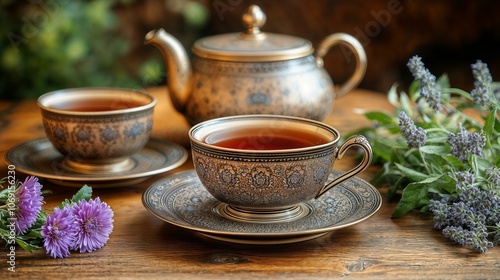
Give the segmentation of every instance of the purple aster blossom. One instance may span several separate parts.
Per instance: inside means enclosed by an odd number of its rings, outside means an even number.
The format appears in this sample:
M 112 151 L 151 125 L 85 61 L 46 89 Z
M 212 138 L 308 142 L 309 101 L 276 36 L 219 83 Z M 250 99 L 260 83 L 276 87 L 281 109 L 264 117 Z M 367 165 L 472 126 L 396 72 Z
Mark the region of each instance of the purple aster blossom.
M 77 230 L 75 244 L 72 248 L 81 252 L 79 253 L 90 252 L 103 247 L 108 240 L 113 228 L 113 212 L 109 206 L 98 198 L 94 200 L 90 199 L 89 201 L 83 200 L 73 205 L 71 209 L 75 219 Z
M 425 145 L 427 138 L 426 131 L 421 128 L 417 128 L 413 121 L 408 117 L 404 111 L 401 111 L 399 117 L 399 124 L 401 132 L 405 137 L 407 141 L 408 148 L 418 148 Z
M 48 254 L 49 254 L 54 258 L 63 258 L 70 255 L 70 247 L 74 244 L 76 231 L 75 219 L 68 206 L 62 209 L 56 208 L 54 211 L 48 218 L 47 216 L 46 224 L 41 227 L 41 234 L 44 238 L 44 246 Z
M 481 157 L 483 156 L 482 151 L 486 143 L 486 137 L 482 134 L 476 132 L 469 134 L 465 128 L 460 125 L 458 133 L 449 133 L 447 143 L 451 146 L 453 155 L 462 161 L 466 161 L 467 159 L 468 152 L 476 155 Z
M 23 234 L 35 223 L 38 214 L 41 210 L 41 207 L 43 203 L 43 197 L 41 191 L 43 186 L 38 182 L 38 178 L 34 176 L 30 176 L 25 179 L 16 193 L 17 202 L 16 204 L 17 208 L 16 213 L 16 232 L 18 235 Z
M 441 105 L 441 91 L 437 88 L 436 78 L 424 65 L 420 56 L 414 56 L 408 61 L 407 65 L 415 80 L 420 81 L 420 95 L 426 100 L 430 107 L 434 109 L 435 112 L 439 112 L 443 109 Z

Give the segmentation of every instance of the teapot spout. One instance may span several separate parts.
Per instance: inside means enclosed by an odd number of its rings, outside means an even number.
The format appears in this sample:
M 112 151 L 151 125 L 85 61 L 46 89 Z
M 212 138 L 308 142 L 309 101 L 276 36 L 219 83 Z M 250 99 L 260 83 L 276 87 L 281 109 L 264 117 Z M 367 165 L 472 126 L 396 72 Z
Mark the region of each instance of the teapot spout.
M 187 102 L 190 98 L 192 69 L 188 56 L 184 48 L 180 42 L 170 34 L 163 29 L 159 29 L 148 32 L 145 37 L 144 44 L 149 45 L 153 45 L 159 48 L 165 60 L 167 71 L 167 83 L 173 105 L 180 112 L 184 114 Z

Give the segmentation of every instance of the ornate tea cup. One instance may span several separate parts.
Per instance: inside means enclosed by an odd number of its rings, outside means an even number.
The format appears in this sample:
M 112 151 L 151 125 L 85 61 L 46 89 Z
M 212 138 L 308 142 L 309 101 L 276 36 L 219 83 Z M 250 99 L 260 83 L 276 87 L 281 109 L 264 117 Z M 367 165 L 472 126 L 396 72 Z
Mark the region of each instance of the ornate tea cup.
M 157 102 L 155 98 L 149 94 L 134 90 L 114 88 L 75 88 L 55 91 L 47 93 L 39 97 L 38 105 L 41 110 L 43 124 L 47 137 L 56 149 L 65 156 L 63 163 L 65 169 L 80 173 L 91 174 L 103 174 L 126 171 L 134 167 L 134 163 L 129 157 L 145 146 L 149 139 L 153 121 L 153 110 Z
M 217 199 L 222 202 L 217 208 L 218 213 L 227 218 L 239 221 L 262 223 L 282 222 L 297 219 L 308 214 L 310 210 L 304 202 L 317 198 L 333 187 L 364 170 L 370 164 L 372 157 L 372 149 L 365 137 L 357 135 L 351 137 L 338 147 L 340 135 L 336 129 L 323 123 L 313 120 L 288 116 L 268 115 L 242 115 L 214 119 L 197 124 L 189 131 L 194 167 L 203 186 Z M 353 147 L 361 147 L 365 154 L 359 165 L 330 182 L 326 183 L 336 159 L 341 159 L 347 150 Z

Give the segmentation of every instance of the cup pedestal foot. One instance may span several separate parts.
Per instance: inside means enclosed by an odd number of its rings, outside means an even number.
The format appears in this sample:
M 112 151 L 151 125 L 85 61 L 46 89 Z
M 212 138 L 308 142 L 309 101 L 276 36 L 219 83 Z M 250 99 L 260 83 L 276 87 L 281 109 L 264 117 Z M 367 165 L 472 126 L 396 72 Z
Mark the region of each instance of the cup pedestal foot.
M 131 170 L 134 166 L 134 162 L 130 158 L 126 158 L 112 161 L 76 161 L 66 157 L 62 164 L 64 169 L 78 173 L 85 174 L 111 174 Z
M 293 221 L 305 217 L 311 212 L 311 208 L 305 204 L 300 204 L 281 209 L 254 209 L 238 207 L 226 204 L 227 203 L 221 203 L 216 205 L 213 210 L 220 215 L 225 218 L 239 222 L 256 223 L 280 223 Z

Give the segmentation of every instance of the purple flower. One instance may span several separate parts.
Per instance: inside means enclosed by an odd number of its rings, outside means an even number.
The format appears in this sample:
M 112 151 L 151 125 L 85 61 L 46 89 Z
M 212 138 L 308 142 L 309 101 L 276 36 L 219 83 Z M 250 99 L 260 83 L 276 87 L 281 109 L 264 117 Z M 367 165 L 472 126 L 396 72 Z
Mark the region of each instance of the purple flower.
M 459 192 L 463 192 L 471 187 L 474 183 L 475 179 L 473 174 L 467 171 L 456 171 L 458 172 L 454 172 L 454 174 L 456 178 L 457 184 L 456 183 L 457 191 Z
M 486 174 L 488 177 L 488 181 L 492 184 L 496 185 L 497 187 L 500 183 L 500 168 L 496 167 L 492 168 L 486 169 Z
M 467 148 L 469 152 L 478 156 L 483 157 L 482 149 L 483 151 L 483 149 L 486 144 L 486 139 L 485 135 L 475 132 L 471 134 L 469 134 L 469 136 Z
M 475 102 L 480 105 L 484 106 L 490 102 L 491 100 L 490 94 L 488 88 L 482 87 L 478 87 L 474 89 L 473 89 L 470 94 L 474 101 Z
M 418 148 L 425 145 L 427 138 L 426 131 L 421 128 L 417 128 L 412 120 L 408 117 L 404 111 L 401 111 L 399 117 L 399 124 L 401 133 L 406 137 L 408 148 Z
M 485 228 L 483 227 L 474 228 L 473 230 L 465 229 L 460 226 L 449 226 L 443 229 L 443 234 L 448 238 L 462 245 L 462 246 L 474 249 L 482 253 L 486 252 L 489 248 L 493 247 L 493 243 L 487 240 L 488 234 Z
M 493 80 L 489 70 L 487 64 L 482 62 L 481 60 L 477 60 L 476 63 L 471 65 L 472 70 L 475 81 L 474 83 L 475 87 L 482 87 L 480 86 L 488 87 L 490 86 Z
M 89 201 L 83 200 L 73 205 L 71 209 L 74 216 L 77 228 L 75 244 L 74 244 L 73 249 L 81 251 L 80 253 L 93 251 L 102 247 L 108 240 L 113 228 L 113 212 L 109 206 L 98 198 L 94 200 L 90 199 Z
M 76 229 L 75 220 L 68 206 L 62 209 L 56 208 L 50 217 L 47 217 L 46 224 L 42 226 L 41 234 L 44 238 L 44 246 L 48 254 L 49 254 L 54 258 L 62 258 L 67 257 L 70 253 L 69 251 L 75 240 Z
M 414 77 L 414 79 L 420 82 L 420 95 L 426 100 L 430 107 L 434 109 L 435 112 L 438 112 L 442 110 L 441 101 L 441 93 L 437 86 L 436 78 L 424 65 L 419 56 L 415 56 L 411 58 L 407 64 L 407 66 Z
M 471 91 L 471 95 L 474 101 L 479 104 L 485 106 L 491 99 L 491 95 L 490 91 L 491 89 L 492 77 L 488 68 L 487 64 L 486 64 L 479 60 L 478 59 L 476 63 L 471 65 L 472 70 L 475 81 L 474 84 L 475 88 Z
M 18 235 L 23 234 L 35 223 L 37 215 L 41 211 L 41 207 L 43 203 L 43 197 L 41 191 L 42 185 L 38 182 L 38 178 L 34 176 L 28 176 L 25 180 L 21 185 L 19 189 L 16 194 L 17 201 L 16 222 L 16 231 Z
M 468 152 L 476 155 L 481 157 L 483 156 L 482 151 L 486 143 L 486 137 L 482 134 L 476 132 L 469 134 L 465 128 L 460 125 L 459 128 L 460 132 L 456 133 L 449 133 L 447 143 L 451 146 L 453 155 L 462 161 L 466 161 L 467 159 Z

